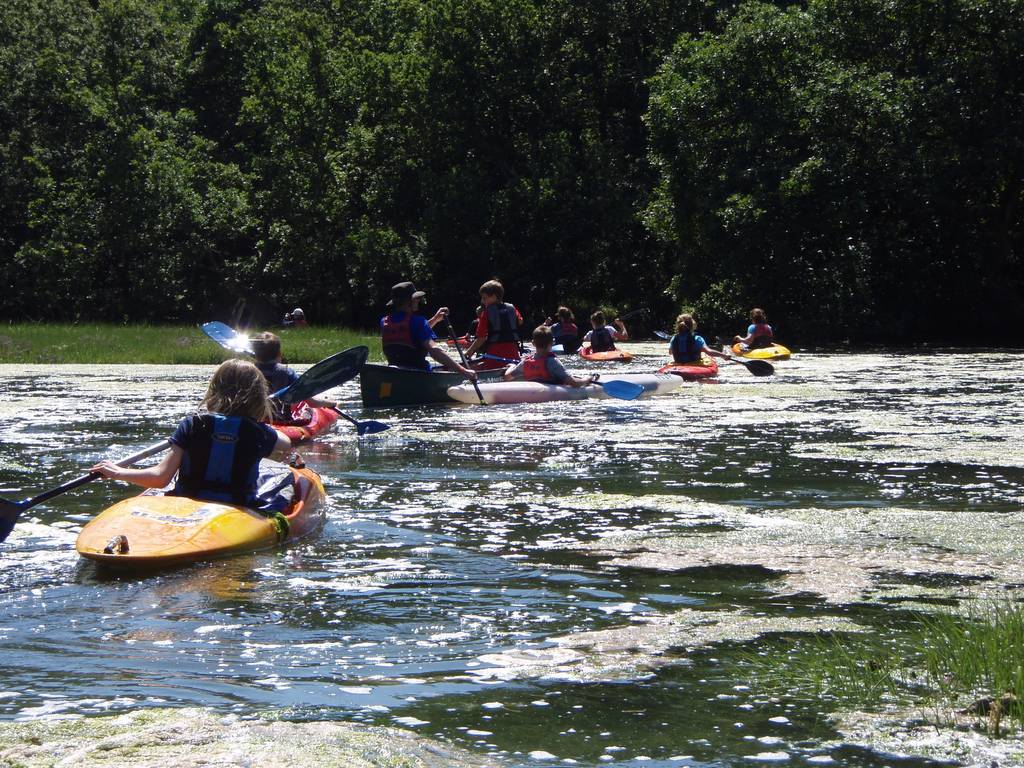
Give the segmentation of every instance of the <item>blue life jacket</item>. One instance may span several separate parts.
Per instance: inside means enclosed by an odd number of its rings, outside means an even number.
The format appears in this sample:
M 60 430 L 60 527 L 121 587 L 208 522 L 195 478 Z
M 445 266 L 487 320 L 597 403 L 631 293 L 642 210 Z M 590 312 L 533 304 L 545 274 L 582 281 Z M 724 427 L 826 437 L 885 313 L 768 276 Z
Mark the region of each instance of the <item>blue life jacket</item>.
M 591 338 L 590 340 L 592 352 L 598 352 L 611 351 L 615 349 L 614 340 L 612 334 L 606 329 L 608 328 L 603 326 L 600 328 L 594 328 L 591 332 Z
M 247 418 L 209 413 L 191 416 L 193 433 L 191 444 L 184 453 L 172 495 L 248 506 L 255 506 L 260 460 L 265 456 L 261 449 L 266 442 L 260 425 Z
M 670 349 L 675 363 L 687 363 L 696 361 L 700 359 L 703 344 L 698 344 L 696 335 L 691 332 L 678 333 L 670 340 Z

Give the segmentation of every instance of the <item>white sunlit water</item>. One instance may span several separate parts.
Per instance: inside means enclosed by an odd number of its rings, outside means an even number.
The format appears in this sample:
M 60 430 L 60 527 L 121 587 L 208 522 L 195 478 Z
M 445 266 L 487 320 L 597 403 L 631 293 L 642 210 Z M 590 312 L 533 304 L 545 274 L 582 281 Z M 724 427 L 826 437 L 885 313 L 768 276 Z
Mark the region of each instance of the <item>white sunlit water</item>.
M 0 718 L 61 718 L 117 712 L 145 706 L 205 706 L 242 715 L 272 711 L 294 719 L 342 719 L 407 727 L 519 765 L 572 761 L 594 765 L 768 764 L 798 758 L 811 764 L 884 765 L 883 755 L 826 751 L 816 746 L 831 735 L 813 706 L 761 698 L 710 651 L 609 681 L 583 667 L 554 677 L 509 670 L 509 660 L 557 656 L 556 637 L 641 623 L 686 607 L 712 611 L 748 608 L 769 614 L 826 609 L 767 597 L 751 572 L 657 573 L 603 566 L 587 546 L 623 535 L 675 534 L 722 525 L 721 509 L 754 518 L 778 509 L 920 508 L 997 514 L 1021 509 L 1024 418 L 1018 406 L 1020 353 L 802 354 L 778 364 L 775 378 L 755 378 L 739 366 L 723 366 L 719 383 L 688 384 L 671 395 L 631 402 L 608 400 L 514 406 L 443 406 L 362 412 L 355 381 L 334 392 L 353 416 L 387 421 L 392 430 L 360 441 L 348 426 L 300 450 L 308 465 L 321 473 L 331 497 L 327 523 L 317 535 L 285 548 L 139 577 L 110 576 L 77 558 L 73 540 L 86 519 L 132 491 L 112 482 L 95 482 L 28 511 L 0 550 Z M 99 458 L 125 456 L 166 436 L 201 397 L 212 368 L 145 366 L 0 366 L 0 494 L 23 499 L 77 475 Z M 634 363 L 601 371 L 649 372 L 661 364 L 662 346 L 636 344 Z

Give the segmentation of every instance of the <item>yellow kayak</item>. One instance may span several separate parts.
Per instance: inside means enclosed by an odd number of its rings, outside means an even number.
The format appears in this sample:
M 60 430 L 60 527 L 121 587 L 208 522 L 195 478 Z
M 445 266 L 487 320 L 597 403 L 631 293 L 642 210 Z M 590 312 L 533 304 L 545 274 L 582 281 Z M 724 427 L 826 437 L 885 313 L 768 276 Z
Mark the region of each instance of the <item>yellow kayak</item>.
M 785 360 L 790 359 L 791 353 L 789 349 L 779 344 L 773 344 L 767 347 L 744 351 L 743 346 L 737 343 L 732 346 L 732 351 L 734 355 L 749 359 L 772 360 Z
M 326 494 L 319 475 L 307 468 L 297 469 L 274 464 L 292 501 L 281 513 L 268 513 L 230 504 L 164 495 L 162 491 L 150 491 L 114 504 L 84 526 L 77 539 L 76 548 L 80 555 L 109 567 L 137 570 L 150 570 L 265 549 L 306 535 L 320 526 L 325 518 Z

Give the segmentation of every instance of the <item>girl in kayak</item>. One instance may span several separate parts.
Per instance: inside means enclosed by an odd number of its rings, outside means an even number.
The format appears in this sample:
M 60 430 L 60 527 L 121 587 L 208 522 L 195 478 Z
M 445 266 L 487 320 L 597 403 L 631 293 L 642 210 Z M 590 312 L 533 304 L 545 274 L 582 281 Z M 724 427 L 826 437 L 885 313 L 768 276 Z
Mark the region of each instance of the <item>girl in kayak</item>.
M 568 373 L 562 364 L 551 351 L 554 338 L 550 327 L 542 324 L 534 330 L 532 336 L 535 352 L 518 363 L 507 367 L 502 378 L 507 381 L 522 378 L 529 381 L 577 387 L 588 385 L 594 381 L 595 377 L 578 378 Z
M 616 318 L 610 326 L 606 324 L 604 313 L 598 309 L 591 316 L 592 330 L 585 335 L 584 342 L 590 342 L 591 352 L 602 352 L 615 350 L 614 341 L 627 341 L 629 337 L 627 330 L 622 321 Z
M 282 363 L 282 354 L 280 338 L 276 334 L 265 332 L 251 339 L 256 366 L 266 379 L 269 391 L 273 393 L 290 386 L 298 380 L 299 376 L 293 369 Z M 311 413 L 304 418 L 294 417 L 290 407 L 286 410 L 277 399 L 270 399 L 272 413 L 271 422 L 281 424 L 309 424 Z M 338 403 L 313 397 L 303 401 L 313 407 L 335 409 Z
M 773 329 L 767 322 L 764 310 L 759 308 L 753 308 L 750 314 L 751 325 L 749 325 L 746 336 L 734 336 L 734 343 L 739 343 L 745 351 L 769 347 L 773 344 Z
M 725 359 L 730 359 L 730 355 L 720 352 L 709 347 L 703 337 L 695 333 L 697 325 L 691 314 L 683 313 L 678 316 L 676 322 L 676 332 L 669 342 L 671 356 L 675 364 L 683 364 L 700 363 L 702 353 Z
M 579 333 L 572 311 L 568 308 L 563 306 L 558 308 L 557 313 L 558 321 L 553 323 L 546 323 L 551 329 L 555 344 L 561 345 L 565 353 L 575 353 L 580 346 Z
M 201 405 L 206 411 L 182 419 L 170 439 L 171 448 L 159 464 L 144 468 L 121 467 L 109 461 L 100 462 L 90 470 L 106 478 L 125 481 L 146 488 L 164 488 L 177 475 L 173 490 L 168 494 L 253 507 L 257 505 L 257 485 L 260 460 L 266 457 L 284 458 L 291 449 L 290 439 L 263 422 L 270 418 L 267 384 L 263 374 L 250 362 L 233 359 L 221 364 L 212 377 Z
M 483 311 L 480 315 L 477 325 L 476 338 L 466 351 L 467 358 L 479 351 L 495 356 L 516 360 L 520 360 L 519 327 L 523 324 L 523 319 L 518 309 L 510 303 L 504 302 L 504 290 L 502 284 L 496 280 L 490 280 L 480 286 L 479 295 Z M 482 369 L 497 368 L 502 364 L 485 361 L 478 367 Z

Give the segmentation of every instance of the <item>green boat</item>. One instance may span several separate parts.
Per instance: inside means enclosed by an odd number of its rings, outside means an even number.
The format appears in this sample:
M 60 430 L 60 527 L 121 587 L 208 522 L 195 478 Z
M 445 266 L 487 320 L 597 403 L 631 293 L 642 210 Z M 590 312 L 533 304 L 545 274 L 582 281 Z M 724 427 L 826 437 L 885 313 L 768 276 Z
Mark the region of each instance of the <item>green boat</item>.
M 466 379 L 460 374 L 444 371 L 429 372 L 422 370 L 375 364 L 365 364 L 360 370 L 360 391 L 364 407 L 389 407 L 456 402 L 447 395 L 447 388 L 463 383 Z M 503 368 L 478 372 L 480 381 L 501 378 Z

